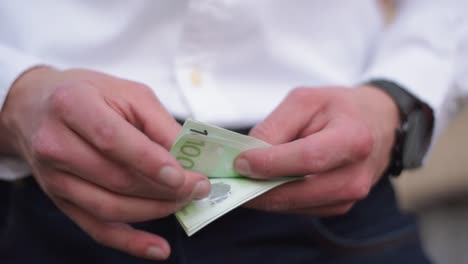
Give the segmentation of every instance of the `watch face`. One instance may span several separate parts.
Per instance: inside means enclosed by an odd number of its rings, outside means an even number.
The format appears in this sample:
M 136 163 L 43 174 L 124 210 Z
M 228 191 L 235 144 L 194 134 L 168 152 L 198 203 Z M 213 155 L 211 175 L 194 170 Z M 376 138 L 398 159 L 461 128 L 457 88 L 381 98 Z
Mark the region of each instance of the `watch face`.
M 393 150 L 391 162 L 387 171 L 392 175 L 399 175 L 402 169 L 420 167 L 431 141 L 434 119 L 433 111 L 429 106 L 399 84 L 385 79 L 370 80 L 369 84 L 384 91 L 393 98 L 399 109 L 400 113 L 401 127 L 396 131 L 397 136 Z
M 403 151 L 403 164 L 404 168 L 416 168 L 421 166 L 422 162 L 430 144 L 432 135 L 433 126 L 433 122 L 432 117 L 427 114 L 424 109 L 412 111 L 408 117 L 407 121 L 406 134 Z

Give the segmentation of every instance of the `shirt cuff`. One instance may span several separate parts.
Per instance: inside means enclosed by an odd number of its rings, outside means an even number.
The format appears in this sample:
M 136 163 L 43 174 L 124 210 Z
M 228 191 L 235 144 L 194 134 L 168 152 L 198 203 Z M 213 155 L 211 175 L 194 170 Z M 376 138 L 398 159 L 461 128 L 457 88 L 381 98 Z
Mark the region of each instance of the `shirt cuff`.
M 374 79 L 385 79 L 396 82 L 423 101 L 430 105 L 434 111 L 435 121 L 434 135 L 433 139 L 437 137 L 456 111 L 453 103 L 457 97 L 454 91 L 456 59 L 458 55 L 458 47 L 460 43 L 465 21 L 463 13 L 454 1 L 405 1 L 401 7 L 400 12 L 379 41 L 380 44 L 370 62 L 360 81 L 364 82 Z
M 453 92 L 455 65 L 454 61 L 455 55 L 455 51 L 451 52 L 436 54 L 424 47 L 418 47 L 412 44 L 388 54 L 389 59 L 378 61 L 363 77 L 363 81 L 367 81 L 371 79 L 385 79 L 393 81 L 404 87 L 410 92 L 426 103 L 430 105 L 434 112 L 437 121 L 436 128 L 434 132 L 438 133 L 441 128 L 446 126 L 440 123 L 440 120 L 445 120 L 454 113 L 450 108 L 450 103 L 446 103 L 454 100 L 455 95 Z
M 28 176 L 31 175 L 31 170 L 27 163 L 24 161 L 20 159 L 9 158 L 5 157 L 0 157 L 0 179 L 3 180 L 11 181 L 23 178 Z

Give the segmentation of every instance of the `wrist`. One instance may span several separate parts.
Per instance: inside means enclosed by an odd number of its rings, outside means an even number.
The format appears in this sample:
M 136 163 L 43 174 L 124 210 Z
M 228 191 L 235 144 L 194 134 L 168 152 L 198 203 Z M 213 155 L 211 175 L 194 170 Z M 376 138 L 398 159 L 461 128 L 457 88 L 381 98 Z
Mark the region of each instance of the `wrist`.
M 26 114 L 25 110 L 32 108 L 33 102 L 41 99 L 36 92 L 40 90 L 44 83 L 52 78 L 53 75 L 59 71 L 47 66 L 37 66 L 31 68 L 23 73 L 18 77 L 10 88 L 3 107 L 0 112 L 0 155 L 19 156 L 19 151 L 17 142 L 15 138 L 19 133 L 17 129 L 19 125 L 18 123 L 20 119 L 23 119 Z M 35 93 L 29 93 L 32 89 Z
M 372 116 L 375 124 L 382 129 L 389 131 L 393 134 L 395 130 L 400 127 L 400 115 L 398 106 L 393 99 L 393 98 L 383 91 L 371 85 L 364 85 L 357 88 L 356 91 L 361 96 L 364 106 L 364 111 L 368 111 L 367 114 Z
M 398 108 L 400 122 L 398 127 L 395 131 L 395 141 L 393 145 L 391 161 L 385 173 L 394 176 L 398 176 L 403 169 L 410 169 L 420 167 L 431 142 L 432 134 L 434 123 L 434 114 L 432 108 L 426 103 L 415 96 L 404 87 L 394 82 L 384 79 L 373 79 L 366 84 L 385 93 L 392 98 Z
M 387 93 L 373 85 L 368 84 L 366 85 L 360 86 L 358 91 L 362 93 L 366 93 L 368 94 L 367 98 L 377 107 L 373 110 L 377 110 L 383 114 L 386 119 L 395 129 L 399 127 L 401 122 L 400 118 L 400 114 L 398 106 L 393 98 Z
M 367 118 L 368 125 L 372 132 L 374 139 L 374 149 L 376 157 L 375 159 L 378 170 L 378 173 L 383 174 L 384 170 L 391 164 L 393 149 L 396 139 L 396 135 L 395 131 L 400 127 L 400 117 L 398 105 L 396 103 L 393 98 L 383 91 L 371 85 L 364 85 L 357 88 L 356 90 L 363 113 Z

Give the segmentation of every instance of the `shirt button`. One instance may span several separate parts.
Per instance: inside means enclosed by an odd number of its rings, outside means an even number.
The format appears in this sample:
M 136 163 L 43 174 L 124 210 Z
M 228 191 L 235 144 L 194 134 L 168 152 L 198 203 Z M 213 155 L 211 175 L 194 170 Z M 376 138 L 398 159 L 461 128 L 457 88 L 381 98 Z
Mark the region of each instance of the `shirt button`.
M 200 87 L 202 84 L 202 74 L 199 70 L 195 69 L 194 68 L 191 72 L 190 76 L 191 84 L 195 87 Z

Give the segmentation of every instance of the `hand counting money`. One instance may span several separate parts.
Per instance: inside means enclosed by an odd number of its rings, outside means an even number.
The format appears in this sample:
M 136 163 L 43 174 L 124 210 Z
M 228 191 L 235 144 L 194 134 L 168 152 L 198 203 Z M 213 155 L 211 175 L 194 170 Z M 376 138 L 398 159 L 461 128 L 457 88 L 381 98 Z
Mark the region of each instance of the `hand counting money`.
M 238 174 L 233 168 L 233 163 L 236 157 L 242 152 L 250 149 L 270 146 L 269 144 L 258 139 L 233 132 L 228 130 L 191 120 L 187 120 L 184 125 L 170 152 L 176 158 L 183 168 L 201 173 L 209 177 L 212 187 L 210 194 L 207 198 L 190 203 L 175 214 L 186 233 L 190 236 L 213 221 L 242 204 L 281 184 L 298 179 L 294 177 L 277 179 L 270 181 L 250 179 Z

